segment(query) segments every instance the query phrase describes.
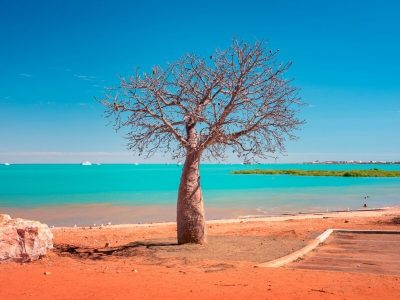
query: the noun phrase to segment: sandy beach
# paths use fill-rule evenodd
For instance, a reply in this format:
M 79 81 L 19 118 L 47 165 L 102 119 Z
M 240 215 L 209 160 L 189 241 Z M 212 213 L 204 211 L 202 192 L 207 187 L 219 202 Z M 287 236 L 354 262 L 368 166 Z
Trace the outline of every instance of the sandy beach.
M 305 270 L 288 267 L 276 268 L 256 268 L 257 264 L 283 256 L 301 248 L 325 230 L 331 228 L 400 230 L 399 225 L 391 222 L 393 217 L 400 215 L 400 207 L 383 210 L 329 213 L 263 218 L 216 220 L 208 222 L 209 241 L 207 245 L 176 245 L 176 228 L 174 223 L 112 225 L 101 227 L 65 227 L 53 228 L 55 248 L 44 258 L 31 263 L 9 263 L 0 265 L 0 288 L 2 299 L 219 299 L 398 299 L 400 295 L 400 276 L 355 272 L 338 272 L 315 270 Z

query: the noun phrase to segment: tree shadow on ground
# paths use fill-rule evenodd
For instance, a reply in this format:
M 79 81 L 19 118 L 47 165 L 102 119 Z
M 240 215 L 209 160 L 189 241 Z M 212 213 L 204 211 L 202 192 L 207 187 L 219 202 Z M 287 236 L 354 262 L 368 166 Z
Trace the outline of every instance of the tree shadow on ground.
M 193 266 L 193 261 L 191 257 L 187 257 L 187 251 L 192 251 L 201 247 L 206 248 L 201 245 L 190 244 L 180 245 L 175 242 L 163 241 L 136 241 L 122 246 L 110 247 L 106 244 L 105 248 L 99 248 L 82 246 L 65 244 L 54 244 L 54 252 L 59 255 L 79 259 L 87 260 L 87 259 L 96 261 L 111 258 L 134 258 L 132 257 L 140 258 L 140 262 L 143 264 L 152 265 L 161 265 L 170 268 L 181 266 Z M 197 266 L 205 272 L 216 272 L 234 268 L 234 265 L 220 262 L 222 263 L 201 263 Z
M 178 243 L 168 242 L 140 241 L 136 241 L 125 245 L 112 247 L 107 244 L 102 248 L 92 247 L 88 247 L 76 245 L 64 244 L 54 244 L 54 252 L 62 256 L 68 256 L 78 258 L 98 260 L 110 256 L 132 257 L 133 256 L 148 256 L 156 252 L 158 247 L 167 247 L 178 246 Z

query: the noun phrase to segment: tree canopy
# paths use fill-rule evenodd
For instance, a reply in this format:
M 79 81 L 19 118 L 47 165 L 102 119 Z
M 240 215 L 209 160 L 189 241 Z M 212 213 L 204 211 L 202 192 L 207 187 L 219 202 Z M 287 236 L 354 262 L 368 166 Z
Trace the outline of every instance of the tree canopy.
M 302 103 L 298 94 L 298 90 L 286 76 L 291 63 L 279 63 L 277 57 L 279 50 L 271 50 L 264 48 L 261 42 L 251 44 L 234 41 L 228 50 L 218 50 L 207 58 L 189 54 L 163 68 L 158 66 L 152 68 L 151 72 L 138 72 L 130 78 L 121 78 L 120 86 L 111 90 L 103 102 L 108 116 L 115 118 L 115 129 L 127 128 L 128 148 L 148 157 L 157 152 L 170 152 L 174 158 L 182 159 L 188 152 L 198 152 L 207 158 L 224 159 L 229 150 L 246 162 L 256 158 L 266 158 L 285 151 L 285 140 L 295 138 L 294 131 L 302 122 L 297 116 L 297 111 Z

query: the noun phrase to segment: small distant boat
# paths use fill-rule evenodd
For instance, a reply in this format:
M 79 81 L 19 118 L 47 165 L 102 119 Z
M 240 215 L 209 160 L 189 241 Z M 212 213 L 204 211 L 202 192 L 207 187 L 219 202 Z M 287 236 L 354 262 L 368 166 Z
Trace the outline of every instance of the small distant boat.
M 10 166 L 10 163 L 4 163 L 5 166 Z
M 138 163 L 134 163 L 135 166 L 136 164 L 136 166 L 140 164 Z
M 85 166 L 89 166 L 93 164 L 89 161 L 84 161 L 86 162 L 82 162 L 81 165 Z

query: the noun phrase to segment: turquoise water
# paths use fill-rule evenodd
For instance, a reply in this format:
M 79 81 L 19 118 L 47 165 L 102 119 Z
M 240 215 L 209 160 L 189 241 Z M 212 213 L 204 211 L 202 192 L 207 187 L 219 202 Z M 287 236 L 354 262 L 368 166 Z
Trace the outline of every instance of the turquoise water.
M 400 170 L 400 165 L 304 165 L 300 164 L 234 165 L 203 164 L 201 168 L 201 180 L 206 206 L 213 206 L 226 209 L 248 209 L 267 214 L 287 212 L 332 210 L 360 208 L 366 200 L 369 207 L 379 207 L 400 205 L 400 178 L 357 178 L 335 177 L 303 177 L 280 175 L 232 175 L 231 171 L 241 169 L 265 168 L 270 169 L 329 169 L 338 170 L 378 168 L 388 170 Z M 20 165 L 0 166 L 0 208 L 31 208 L 77 204 L 110 203 L 114 205 L 144 206 L 149 205 L 175 205 L 177 190 L 182 166 L 173 165 L 125 165 L 94 165 L 90 166 L 74 165 Z M 365 195 L 370 197 L 364 201 Z

